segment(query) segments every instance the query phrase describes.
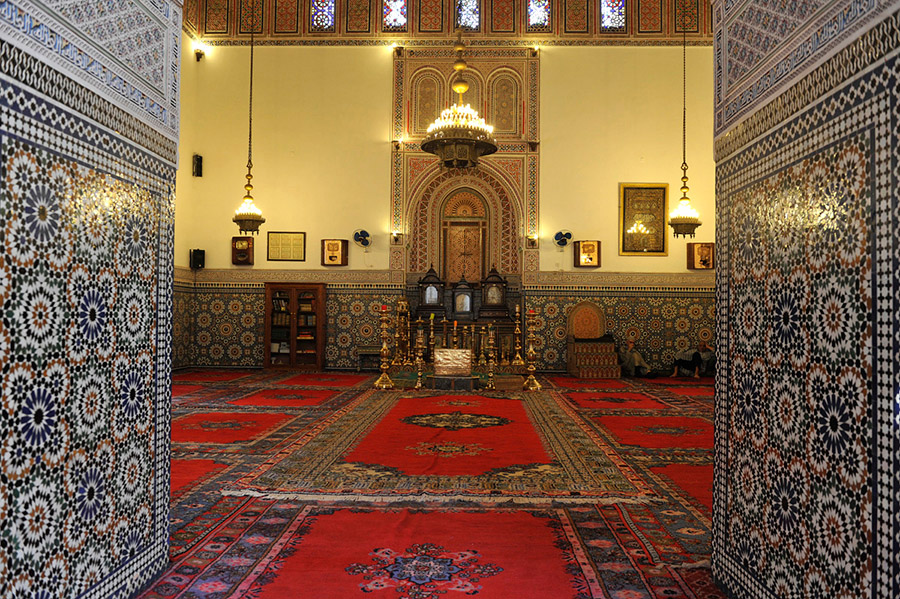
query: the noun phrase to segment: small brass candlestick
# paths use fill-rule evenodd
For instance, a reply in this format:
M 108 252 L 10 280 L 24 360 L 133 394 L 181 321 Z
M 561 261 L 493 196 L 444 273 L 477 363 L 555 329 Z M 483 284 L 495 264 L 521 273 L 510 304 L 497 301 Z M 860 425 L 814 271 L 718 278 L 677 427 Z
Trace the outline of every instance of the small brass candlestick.
M 536 324 L 536 319 L 532 310 L 526 320 L 527 339 L 528 341 L 526 356 L 528 363 L 527 369 L 528 375 L 523 385 L 523 389 L 527 391 L 535 391 L 543 389 L 536 379 L 534 375 L 536 370 L 535 363 L 537 359 L 537 353 L 534 347 L 534 343 L 535 337 L 533 331 Z
M 488 381 L 486 389 L 491 390 L 495 390 L 496 388 L 494 379 L 495 369 L 495 351 L 492 326 L 489 323 L 488 328 L 487 348 L 488 354 Z
M 452 343 L 451 348 L 453 349 L 457 349 L 458 347 L 458 341 L 457 324 L 455 320 L 454 323 L 452 333 Z
M 380 377 L 375 381 L 374 386 L 377 389 L 393 389 L 394 385 L 388 374 L 390 366 L 390 350 L 388 346 L 388 340 L 390 336 L 388 332 L 388 325 L 391 320 L 387 313 L 387 306 L 383 305 L 380 319 L 382 332 L 382 346 L 380 354 L 381 358 L 381 366 L 380 364 L 381 373 Z
M 442 342 L 441 347 L 446 349 L 448 346 L 448 324 L 449 322 L 445 317 L 442 321 Z

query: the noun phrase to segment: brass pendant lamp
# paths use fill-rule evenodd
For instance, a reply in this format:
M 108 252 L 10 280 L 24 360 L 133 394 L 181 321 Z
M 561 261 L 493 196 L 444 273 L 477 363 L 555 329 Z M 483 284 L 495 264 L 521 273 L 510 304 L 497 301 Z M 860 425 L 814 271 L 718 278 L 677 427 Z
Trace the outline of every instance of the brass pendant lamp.
M 682 195 L 676 208 L 669 215 L 669 224 L 673 229 L 675 237 L 684 236 L 693 238 L 695 230 L 702 224 L 699 217 L 699 213 L 691 206 L 688 194 L 689 189 L 687 172 L 688 168 L 686 161 L 686 38 L 685 15 L 686 10 L 683 5 L 681 15 L 681 20 L 683 40 L 683 119 L 682 142 L 683 159 L 681 167 L 683 174 L 681 179 L 682 183 L 681 189 Z
M 246 193 L 240 206 L 235 212 L 233 220 L 238 226 L 241 233 L 258 233 L 260 225 L 266 221 L 261 212 L 254 203 L 251 193 L 253 189 L 252 180 L 252 129 L 253 95 L 254 40 L 255 22 L 255 9 L 251 3 L 254 18 L 254 22 L 251 28 L 250 61 L 249 78 L 249 121 L 247 174 L 245 176 L 247 181 L 244 187 Z

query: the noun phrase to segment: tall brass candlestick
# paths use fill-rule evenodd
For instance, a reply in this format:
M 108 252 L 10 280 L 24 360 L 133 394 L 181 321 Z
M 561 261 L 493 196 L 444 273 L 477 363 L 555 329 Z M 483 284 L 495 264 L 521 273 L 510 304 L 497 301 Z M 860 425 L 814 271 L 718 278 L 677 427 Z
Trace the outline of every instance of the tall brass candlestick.
M 412 339 L 411 318 L 408 312 L 407 314 L 406 321 L 406 351 L 404 363 L 404 368 L 412 368 L 414 365 L 415 354 L 414 353 L 414 348 Z
M 523 385 L 523 389 L 529 391 L 535 391 L 543 389 L 536 379 L 534 375 L 536 370 L 535 363 L 537 359 L 537 354 L 534 345 L 535 336 L 533 331 L 536 324 L 535 310 L 531 309 L 528 314 L 529 316 L 526 320 L 526 325 L 528 344 L 526 354 L 528 365 L 527 367 L 528 375 Z
M 428 361 L 432 363 L 434 362 L 435 339 L 434 330 L 434 315 L 433 312 L 429 321 L 429 329 L 428 352 Z
M 391 363 L 392 366 L 399 366 L 403 364 L 401 337 L 401 330 L 403 329 L 402 316 L 399 309 L 400 307 L 398 303 L 397 310 L 397 314 L 395 320 L 394 345 L 394 354 Z
M 478 362 L 478 366 L 484 366 L 487 364 L 486 353 L 486 328 L 482 325 L 480 335 L 480 341 L 479 346 L 480 354 Z
M 448 346 L 448 324 L 449 322 L 445 317 L 442 321 L 442 342 L 441 347 L 446 349 Z
M 388 346 L 388 340 L 390 336 L 387 329 L 391 318 L 387 313 L 388 309 L 386 305 L 382 305 L 381 315 L 380 319 L 382 332 L 382 346 L 380 354 L 381 358 L 381 376 L 375 381 L 374 386 L 377 389 L 393 389 L 394 385 L 388 374 L 390 366 L 390 350 Z
M 471 364 L 473 368 L 477 366 L 477 355 L 476 350 L 477 334 L 476 325 L 472 324 L 470 327 L 470 333 L 471 339 L 468 347 L 471 352 Z
M 453 321 L 452 339 L 452 343 L 451 348 L 456 350 L 458 346 L 457 321 Z
M 488 354 L 488 381 L 486 389 L 491 390 L 495 390 L 496 388 L 494 379 L 495 369 L 495 351 L 493 331 L 492 325 L 489 323 L 488 328 L 487 348 Z
M 524 366 L 525 362 L 521 355 L 521 336 L 522 332 L 520 326 L 521 318 L 520 309 L 520 305 L 516 304 L 515 317 L 516 324 L 514 333 L 515 345 L 515 355 L 511 363 L 514 366 Z
M 423 386 L 422 382 L 424 366 L 423 354 L 425 346 L 424 331 L 422 327 L 422 321 L 421 318 L 417 321 L 418 326 L 416 334 L 416 340 L 415 344 L 416 354 L 416 362 L 415 360 L 417 376 L 415 387 L 415 389 L 421 389 Z

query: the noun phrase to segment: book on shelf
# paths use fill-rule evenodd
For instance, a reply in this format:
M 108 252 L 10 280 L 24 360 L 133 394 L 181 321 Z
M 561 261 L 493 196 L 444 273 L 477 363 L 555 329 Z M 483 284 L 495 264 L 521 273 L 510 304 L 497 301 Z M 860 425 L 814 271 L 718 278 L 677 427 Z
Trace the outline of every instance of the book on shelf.
M 308 334 L 300 334 L 295 338 L 299 341 L 314 341 L 315 339 L 316 338 L 312 335 Z
M 312 312 L 313 310 L 313 306 L 312 302 L 300 302 L 298 305 L 298 310 L 305 312 Z
M 290 323 L 290 314 L 285 312 L 275 312 L 272 317 L 272 324 L 276 326 L 288 326 Z

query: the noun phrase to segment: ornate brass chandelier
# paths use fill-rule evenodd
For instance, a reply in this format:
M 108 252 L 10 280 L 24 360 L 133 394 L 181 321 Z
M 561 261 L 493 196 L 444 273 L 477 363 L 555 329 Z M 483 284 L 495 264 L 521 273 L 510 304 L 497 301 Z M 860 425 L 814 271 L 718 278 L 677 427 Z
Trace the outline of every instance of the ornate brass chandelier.
M 249 84 L 249 114 L 248 155 L 246 181 L 244 188 L 246 192 L 242 203 L 236 211 L 233 220 L 239 227 L 240 233 L 258 233 L 259 228 L 265 221 L 260 209 L 255 206 L 251 193 L 253 188 L 252 181 L 252 121 L 254 45 L 254 25 L 251 29 Z
M 458 94 L 459 101 L 448 108 L 443 110 L 440 115 L 428 128 L 421 145 L 423 151 L 436 155 L 445 167 L 454 168 L 469 168 L 477 166 L 478 158 L 497 152 L 497 146 L 493 134 L 493 127 L 487 124 L 469 104 L 463 105 L 462 96 L 468 89 L 468 84 L 462 76 L 462 72 L 468 67 L 463 57 L 465 46 L 461 40 L 461 30 L 453 50 L 458 54 L 454 66 L 455 74 L 451 84 L 453 91 Z
M 685 10 L 683 6 L 681 17 L 683 40 L 683 124 L 682 139 L 683 161 L 681 167 L 683 172 L 681 189 L 682 195 L 676 208 L 669 215 L 669 224 L 672 228 L 675 236 L 694 237 L 694 232 L 701 224 L 698 211 L 691 206 L 688 194 L 689 189 L 687 172 L 688 168 L 686 161 L 686 45 Z

